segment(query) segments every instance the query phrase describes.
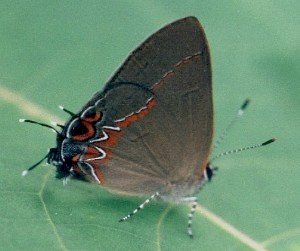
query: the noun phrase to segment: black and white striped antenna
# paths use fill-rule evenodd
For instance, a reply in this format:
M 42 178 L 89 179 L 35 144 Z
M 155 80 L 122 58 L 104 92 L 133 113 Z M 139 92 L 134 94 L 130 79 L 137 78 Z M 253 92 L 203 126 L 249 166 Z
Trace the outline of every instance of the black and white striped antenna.
M 213 149 L 216 149 L 226 137 L 228 134 L 228 133 L 237 121 L 241 118 L 244 113 L 244 112 L 248 106 L 250 102 L 250 100 L 248 97 L 243 103 L 237 112 L 235 116 L 228 125 L 223 132 L 218 138 L 214 144 Z
M 220 158 L 221 157 L 231 154 L 240 152 L 253 149 L 262 147 L 268 145 L 272 143 L 276 140 L 276 138 L 272 138 L 272 139 L 266 141 L 262 143 L 253 145 L 251 146 L 244 147 L 231 150 L 221 153 L 213 157 L 210 161 L 210 163 L 211 163 L 216 160 Z

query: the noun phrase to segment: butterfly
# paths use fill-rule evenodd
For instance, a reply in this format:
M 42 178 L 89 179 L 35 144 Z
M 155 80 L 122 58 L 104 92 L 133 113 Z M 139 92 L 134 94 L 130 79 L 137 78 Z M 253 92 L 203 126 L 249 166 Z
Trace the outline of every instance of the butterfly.
M 207 181 L 210 181 L 216 169 L 208 159 L 212 148 L 213 126 L 212 75 L 209 47 L 204 31 L 196 17 L 187 17 L 176 21 L 162 28 L 148 38 L 136 49 L 132 52 L 121 66 L 109 80 L 101 91 L 96 93 L 76 114 L 62 107 L 71 116 L 65 125 L 58 125 L 62 130 L 60 131 L 48 125 L 29 120 L 21 121 L 40 124 L 51 128 L 57 132 L 56 147 L 50 149 L 49 153 L 40 161 L 25 171 L 24 175 L 45 160 L 56 167 L 57 177 L 65 181 L 70 177 L 81 179 L 97 183 L 111 191 L 120 194 L 149 196 L 149 198 L 131 213 L 124 217 L 119 221 L 125 221 L 141 209 L 152 200 L 158 197 L 164 200 L 179 203 L 191 203 L 192 207 L 188 219 L 188 235 L 192 237 L 192 220 L 197 204 L 197 193 Z M 240 109 L 245 110 L 246 105 Z

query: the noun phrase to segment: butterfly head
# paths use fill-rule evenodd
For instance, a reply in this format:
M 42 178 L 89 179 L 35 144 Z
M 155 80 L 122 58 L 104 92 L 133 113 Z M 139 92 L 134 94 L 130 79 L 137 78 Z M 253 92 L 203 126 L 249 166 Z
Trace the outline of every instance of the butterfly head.
M 57 147 L 53 148 L 50 148 L 48 152 L 43 158 L 33 165 L 26 170 L 25 169 L 22 173 L 23 176 L 27 175 L 28 172 L 34 169 L 38 166 L 45 160 L 47 161 L 47 164 L 50 164 L 56 167 L 56 171 L 57 171 L 56 177 L 60 179 L 65 179 L 71 175 L 72 173 L 72 166 L 71 157 L 73 156 L 62 156 L 61 152 L 62 146 L 62 142 L 63 142 L 65 138 L 63 133 L 58 131 L 53 127 L 49 125 L 30 120 L 25 119 L 21 119 L 18 121 L 22 122 L 26 122 L 34 124 L 36 124 L 49 128 L 55 132 L 57 133 Z
M 49 151 L 47 158 L 47 163 L 52 165 L 56 167 L 57 171 L 56 176 L 57 178 L 62 179 L 70 176 L 71 174 L 71 167 L 67 162 L 62 160 L 59 149 L 57 148 L 51 148 Z

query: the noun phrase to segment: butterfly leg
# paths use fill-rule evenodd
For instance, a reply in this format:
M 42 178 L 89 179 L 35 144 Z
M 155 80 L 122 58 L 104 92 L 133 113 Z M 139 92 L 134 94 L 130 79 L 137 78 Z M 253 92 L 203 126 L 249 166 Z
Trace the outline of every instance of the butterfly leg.
M 120 219 L 119 222 L 122 222 L 127 220 L 135 214 L 140 210 L 144 208 L 145 206 L 146 205 L 159 196 L 159 194 L 157 191 L 156 193 L 152 195 L 149 199 L 146 200 L 134 210 L 132 211 L 134 212 L 132 212 L 126 216 Z
M 190 238 L 193 238 L 192 225 L 192 223 L 194 215 L 197 205 L 197 199 L 196 197 L 192 203 L 192 206 L 189 214 L 188 215 L 188 225 L 187 232 Z

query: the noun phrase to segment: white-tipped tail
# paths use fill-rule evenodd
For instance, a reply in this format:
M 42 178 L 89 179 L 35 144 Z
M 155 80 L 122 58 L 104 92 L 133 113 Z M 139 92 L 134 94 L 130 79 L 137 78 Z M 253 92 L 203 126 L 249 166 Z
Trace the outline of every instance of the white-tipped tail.
M 64 107 L 61 105 L 59 105 L 59 109 L 64 110 Z
M 24 170 L 22 173 L 22 175 L 23 177 L 27 175 L 28 174 L 28 170 Z
M 25 122 L 25 119 L 19 119 L 19 121 L 20 123 Z

